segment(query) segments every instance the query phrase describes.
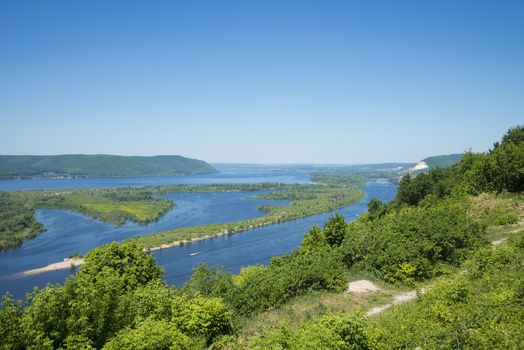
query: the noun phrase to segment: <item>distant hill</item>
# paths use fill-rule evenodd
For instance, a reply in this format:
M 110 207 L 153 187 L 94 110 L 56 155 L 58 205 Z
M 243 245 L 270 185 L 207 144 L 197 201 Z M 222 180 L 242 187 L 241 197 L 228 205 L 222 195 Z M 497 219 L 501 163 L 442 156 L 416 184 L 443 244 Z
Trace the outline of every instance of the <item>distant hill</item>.
M 42 177 L 116 177 L 139 176 L 167 176 L 201 174 L 218 172 L 215 168 L 204 161 L 182 157 L 177 155 L 153 156 L 149 157 L 141 156 L 88 155 L 76 155 L 36 156 L 0 156 L 0 179 Z
M 443 155 L 428 157 L 424 159 L 408 170 L 411 174 L 412 173 L 416 174 L 420 172 L 424 172 L 434 168 L 447 168 L 459 162 L 465 154 L 452 154 L 450 155 Z
M 461 160 L 464 155 L 465 154 L 451 154 L 449 155 L 442 155 L 429 157 L 422 160 L 422 162 L 424 162 L 428 165 L 429 169 L 440 167 L 438 168 L 447 168 L 457 163 Z

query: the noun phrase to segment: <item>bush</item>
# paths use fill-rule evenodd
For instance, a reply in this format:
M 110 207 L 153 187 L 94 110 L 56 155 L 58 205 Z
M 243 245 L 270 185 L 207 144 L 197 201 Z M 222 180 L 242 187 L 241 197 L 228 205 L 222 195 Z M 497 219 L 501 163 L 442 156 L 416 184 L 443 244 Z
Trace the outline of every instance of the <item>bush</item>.
M 396 283 L 411 284 L 415 281 L 437 275 L 440 269 L 438 266 L 442 263 L 456 265 L 462 261 L 469 250 L 483 243 L 481 236 L 485 228 L 467 217 L 466 211 L 462 200 L 450 199 L 433 204 L 428 199 L 429 206 L 409 207 L 404 208 L 386 215 L 383 219 L 371 223 L 359 222 L 350 224 L 344 241 L 340 249 L 347 264 L 353 264 L 357 263 L 387 281 Z
M 103 350 L 169 350 L 173 349 L 182 350 L 192 350 L 196 348 L 203 348 L 203 343 L 197 339 L 191 338 L 184 334 L 173 324 L 167 321 L 145 320 L 135 329 L 126 329 L 122 331 L 115 337 L 108 342 L 103 348 Z
M 334 313 L 332 314 L 327 314 L 318 319 L 304 323 L 298 328 L 292 328 L 285 324 L 281 325 L 262 335 L 252 339 L 248 345 L 249 349 L 269 349 L 310 350 L 362 350 L 373 349 L 375 341 L 372 334 L 366 324 L 366 320 L 359 314 L 346 315 Z
M 524 236 L 519 235 L 508 240 L 508 244 L 495 247 L 488 247 L 478 250 L 465 264 L 465 272 L 456 276 L 439 281 L 425 294 L 420 296 L 420 302 L 396 308 L 378 317 L 376 324 L 377 349 L 413 349 L 420 347 L 431 349 L 514 349 L 521 348 L 524 338 L 522 331 L 524 327 L 524 271 L 521 266 L 524 259 Z

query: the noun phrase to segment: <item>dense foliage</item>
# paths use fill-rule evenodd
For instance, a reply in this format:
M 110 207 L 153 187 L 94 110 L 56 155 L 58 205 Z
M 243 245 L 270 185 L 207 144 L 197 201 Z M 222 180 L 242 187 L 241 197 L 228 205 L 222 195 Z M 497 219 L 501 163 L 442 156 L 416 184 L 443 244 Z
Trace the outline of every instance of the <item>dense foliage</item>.
M 342 277 L 344 273 L 344 267 L 340 258 L 327 245 L 323 249 L 300 249 L 292 254 L 272 258 L 268 267 L 260 266 L 243 268 L 238 276 L 236 276 L 219 268 L 200 265 L 194 272 L 190 281 L 184 286 L 183 290 L 190 294 L 200 294 L 208 296 L 221 297 L 238 315 L 248 315 L 259 311 L 277 307 L 291 298 L 312 290 L 319 290 L 342 291 L 345 287 L 344 281 Z
M 155 156 L 151 157 L 131 156 L 97 155 L 58 155 L 54 156 L 0 156 L 0 179 L 40 176 L 46 177 L 59 176 L 117 177 L 132 176 L 165 176 L 199 174 L 216 172 L 217 170 L 204 161 L 177 156 Z
M 522 192 L 524 188 L 524 133 L 524 126 L 519 126 L 509 130 L 503 137 L 501 142 L 497 142 L 489 152 L 483 153 L 475 153 L 469 152 L 465 154 L 461 161 L 449 169 L 436 169 L 413 178 L 408 174 L 400 181 L 398 195 L 396 203 L 401 204 L 415 205 L 429 194 L 442 198 L 453 192 L 458 192 L 475 195 L 485 192 L 493 192 L 497 193 L 508 192 Z
M 413 349 L 420 347 L 431 349 L 520 349 L 524 341 L 524 275 L 524 237 L 521 231 L 520 235 L 510 238 L 509 243 L 495 248 L 487 247 L 479 250 L 465 263 L 463 273 L 442 280 L 425 295 L 421 295 L 419 301 L 411 305 L 396 308 L 391 312 L 385 314 L 377 320 L 378 349 Z
M 312 322 L 305 322 L 300 328 L 292 328 L 285 324 L 273 329 L 263 337 L 256 337 L 248 344 L 241 348 L 247 348 L 255 350 L 272 349 L 307 350 L 364 350 L 373 349 L 374 343 L 374 336 L 369 330 L 364 319 L 361 315 L 348 315 L 333 313 L 335 314 L 327 314 L 319 319 Z
M 19 201 L 13 198 L 11 194 L 0 191 L 0 250 L 20 245 L 23 241 L 25 239 L 34 237 L 44 230 L 43 226 L 36 220 L 34 211 L 31 206 L 23 201 Z
M 211 342 L 218 334 L 227 334 L 231 328 L 231 315 L 220 299 L 197 296 L 190 298 L 168 287 L 161 281 L 162 273 L 152 257 L 143 253 L 142 248 L 135 244 L 114 244 L 96 249 L 86 256 L 86 265 L 74 276 L 67 279 L 64 285 L 48 286 L 29 295 L 26 308 L 6 295 L 0 306 L 0 335 L 2 339 L 0 349 L 126 349 L 130 346 L 145 349 L 195 348 L 196 343 L 200 347 Z
M 362 268 L 370 270 L 379 277 L 389 282 L 410 283 L 438 275 L 445 264 L 458 265 L 469 251 L 483 244 L 482 235 L 484 231 L 484 227 L 466 215 L 466 204 L 456 199 L 449 199 L 444 201 L 415 207 L 406 207 L 388 214 L 379 220 L 367 222 L 357 222 L 348 226 L 345 238 L 341 249 L 344 259 L 349 266 L 356 264 Z

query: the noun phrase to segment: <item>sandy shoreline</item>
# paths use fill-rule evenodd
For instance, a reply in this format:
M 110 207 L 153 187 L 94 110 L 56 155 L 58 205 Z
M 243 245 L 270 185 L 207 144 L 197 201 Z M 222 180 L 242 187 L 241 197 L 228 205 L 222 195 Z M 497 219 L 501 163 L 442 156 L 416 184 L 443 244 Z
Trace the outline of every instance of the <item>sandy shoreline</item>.
M 59 262 L 50 264 L 46 266 L 34 269 L 23 271 L 10 276 L 15 277 L 21 277 L 28 276 L 50 272 L 60 270 L 68 269 L 80 266 L 85 262 L 82 258 L 72 258 Z M 213 238 L 222 236 L 228 234 L 225 232 L 221 232 L 217 234 L 210 236 L 197 237 L 187 240 L 175 241 L 171 243 L 149 248 L 144 248 L 144 252 L 147 253 L 164 249 L 167 249 L 182 245 Z
M 27 276 L 39 274 L 59 270 L 68 269 L 79 266 L 85 261 L 81 258 L 71 258 L 57 263 L 53 263 L 43 267 L 24 271 L 17 274 L 19 276 Z
M 243 226 L 237 229 L 229 229 L 231 230 L 224 229 L 214 234 L 204 236 L 196 237 L 190 239 L 184 240 L 177 240 L 170 243 L 166 243 L 159 246 L 148 248 L 144 248 L 144 252 L 151 252 L 171 248 L 182 245 L 196 242 L 204 240 L 211 239 L 227 235 L 231 235 L 249 231 L 253 229 L 288 221 L 297 220 L 295 219 L 291 219 L 289 220 L 278 221 L 272 222 L 264 222 L 247 226 Z

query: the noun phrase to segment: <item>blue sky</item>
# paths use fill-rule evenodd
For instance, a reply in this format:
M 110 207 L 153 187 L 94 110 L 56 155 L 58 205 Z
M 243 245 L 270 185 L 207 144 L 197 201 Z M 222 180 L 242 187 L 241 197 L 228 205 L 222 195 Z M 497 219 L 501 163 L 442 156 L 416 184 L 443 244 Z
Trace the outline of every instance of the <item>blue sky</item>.
M 364 1 L 220 0 L 198 1 L 26 1 L 0 1 L 0 154 L 35 154 L 96 153 L 134 155 L 179 154 L 215 162 L 308 163 L 367 163 L 391 161 L 416 161 L 430 155 L 487 150 L 509 127 L 524 123 L 524 1 Z

